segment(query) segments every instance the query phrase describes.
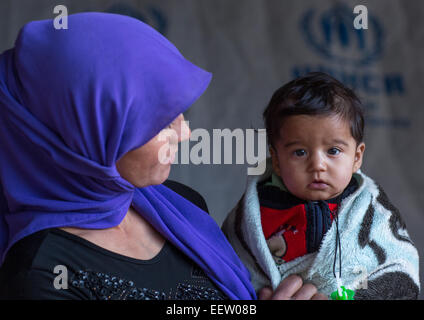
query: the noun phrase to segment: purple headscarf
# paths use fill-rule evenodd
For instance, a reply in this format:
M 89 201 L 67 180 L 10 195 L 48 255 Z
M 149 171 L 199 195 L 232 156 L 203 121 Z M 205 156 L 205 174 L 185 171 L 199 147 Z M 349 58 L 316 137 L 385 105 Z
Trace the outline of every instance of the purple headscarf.
M 136 188 L 118 174 L 115 163 L 122 155 L 146 143 L 184 111 L 205 91 L 212 75 L 187 61 L 173 45 L 155 30 L 138 20 L 121 15 L 91 12 L 75 14 L 68 17 L 68 29 L 55 30 L 52 20 L 30 22 L 21 29 L 14 48 L 5 51 L 0 58 L 0 266 L 11 246 L 24 237 L 45 228 L 69 226 L 97 229 L 113 227 L 120 223 L 131 205 L 160 233 L 201 267 L 212 280 L 232 299 L 255 299 L 255 293 L 250 283 L 248 273 L 212 218 L 196 206 L 163 185 Z

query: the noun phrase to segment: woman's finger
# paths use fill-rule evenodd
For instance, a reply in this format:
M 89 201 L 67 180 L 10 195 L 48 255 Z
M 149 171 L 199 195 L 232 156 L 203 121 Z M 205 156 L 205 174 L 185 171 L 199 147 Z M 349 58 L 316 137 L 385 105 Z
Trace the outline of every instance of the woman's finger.
M 279 285 L 275 290 L 271 298 L 273 300 L 290 300 L 295 294 L 301 288 L 303 283 L 302 278 L 296 275 L 290 275 L 282 281 Z
M 327 296 L 323 294 L 318 292 L 318 293 L 313 296 L 311 300 L 328 300 L 328 297 Z
M 259 292 L 258 299 L 261 300 L 270 300 L 273 293 L 272 289 L 268 287 L 263 287 Z
M 296 300 L 311 300 L 313 296 L 317 294 L 317 289 L 313 284 L 309 283 L 308 283 L 304 285 L 294 294 L 293 299 Z

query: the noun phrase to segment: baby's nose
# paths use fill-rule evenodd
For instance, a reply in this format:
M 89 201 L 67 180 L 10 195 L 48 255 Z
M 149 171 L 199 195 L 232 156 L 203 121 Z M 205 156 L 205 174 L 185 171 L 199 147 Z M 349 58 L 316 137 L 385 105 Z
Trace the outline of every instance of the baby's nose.
M 325 171 L 326 169 L 326 163 L 324 157 L 317 153 L 318 154 L 313 154 L 310 159 L 310 168 L 314 171 Z

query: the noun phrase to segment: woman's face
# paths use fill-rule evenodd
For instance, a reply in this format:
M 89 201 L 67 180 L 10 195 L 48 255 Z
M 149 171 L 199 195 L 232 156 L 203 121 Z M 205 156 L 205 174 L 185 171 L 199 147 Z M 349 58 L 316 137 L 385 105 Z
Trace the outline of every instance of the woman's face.
M 185 122 L 183 114 L 180 114 L 169 126 L 165 128 L 157 135 L 141 147 L 130 151 L 123 155 L 116 163 L 117 170 L 123 178 L 138 188 L 150 185 L 155 185 L 163 183 L 169 176 L 171 165 L 175 158 L 175 155 L 178 150 L 178 143 L 185 140 L 189 139 L 191 133 L 187 123 Z

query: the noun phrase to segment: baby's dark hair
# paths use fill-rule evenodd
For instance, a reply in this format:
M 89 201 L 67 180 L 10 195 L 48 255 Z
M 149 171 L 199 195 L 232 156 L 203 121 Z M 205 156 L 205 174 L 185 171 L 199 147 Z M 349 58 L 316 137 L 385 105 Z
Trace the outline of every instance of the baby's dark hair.
M 361 102 L 353 91 L 334 78 L 322 72 L 312 72 L 291 81 L 275 91 L 270 101 L 263 114 L 269 146 L 274 146 L 275 141 L 279 139 L 280 129 L 285 119 L 290 116 L 297 115 L 321 115 L 326 116 L 335 115 L 339 116 L 343 119 L 349 121 L 350 125 L 351 134 L 358 144 L 363 141 L 364 127 L 364 116 Z

